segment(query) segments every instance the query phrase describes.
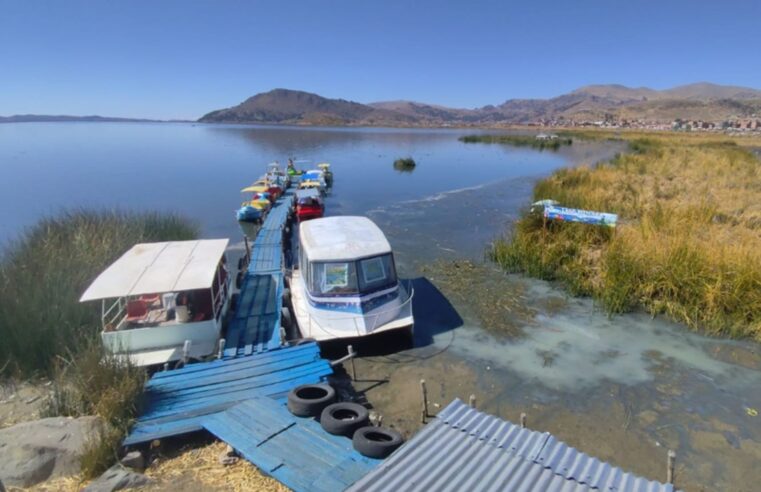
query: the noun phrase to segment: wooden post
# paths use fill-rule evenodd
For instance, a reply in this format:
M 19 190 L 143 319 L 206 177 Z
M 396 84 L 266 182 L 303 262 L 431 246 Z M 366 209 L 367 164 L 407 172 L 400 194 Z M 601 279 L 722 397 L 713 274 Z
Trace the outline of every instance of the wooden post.
M 183 347 L 182 354 L 182 360 L 183 364 L 187 363 L 189 356 L 190 352 L 191 342 L 190 340 L 185 340 Z
M 428 412 L 427 393 L 426 383 L 424 379 L 420 379 L 420 383 L 422 395 L 422 409 L 421 421 L 424 425 L 428 416 Z
M 219 341 L 217 357 L 220 359 L 223 357 L 224 352 L 226 343 L 226 339 L 222 337 Z
M 476 407 L 476 396 L 473 394 L 471 394 L 469 398 L 469 406 L 475 409 Z
M 674 473 L 676 454 L 674 450 L 669 450 L 667 454 L 667 483 L 674 484 Z
M 521 428 L 526 428 L 526 424 L 527 414 L 525 413 L 521 413 L 520 416 L 520 424 Z
M 347 350 L 348 350 L 348 354 L 352 356 L 350 360 L 351 361 L 352 373 L 352 378 L 355 382 L 357 378 L 354 357 L 353 358 L 354 353 L 352 345 L 348 345 Z

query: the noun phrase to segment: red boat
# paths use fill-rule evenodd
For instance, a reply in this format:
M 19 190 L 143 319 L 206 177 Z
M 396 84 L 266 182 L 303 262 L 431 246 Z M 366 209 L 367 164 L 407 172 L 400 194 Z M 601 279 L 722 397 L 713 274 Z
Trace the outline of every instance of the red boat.
M 323 217 L 324 213 L 324 202 L 318 190 L 314 189 L 305 189 L 296 191 L 296 214 L 299 221 Z

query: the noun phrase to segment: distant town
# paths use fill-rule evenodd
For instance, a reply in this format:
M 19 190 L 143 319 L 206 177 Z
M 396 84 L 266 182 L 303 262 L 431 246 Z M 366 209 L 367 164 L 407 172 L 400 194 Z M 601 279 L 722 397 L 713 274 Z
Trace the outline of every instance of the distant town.
M 669 123 L 650 121 L 642 119 L 620 119 L 612 117 L 601 120 L 586 120 L 566 119 L 561 117 L 556 119 L 544 119 L 528 124 L 528 126 L 549 127 L 596 127 L 614 129 L 618 128 L 627 129 L 640 129 L 662 131 L 711 132 L 735 133 L 754 132 L 761 132 L 761 118 L 750 118 L 715 121 L 676 119 Z

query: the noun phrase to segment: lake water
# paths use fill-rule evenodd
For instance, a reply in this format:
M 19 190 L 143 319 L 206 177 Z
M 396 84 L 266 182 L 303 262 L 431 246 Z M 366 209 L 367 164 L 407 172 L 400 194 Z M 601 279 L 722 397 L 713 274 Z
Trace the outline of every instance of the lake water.
M 228 237 L 238 243 L 243 234 L 233 215 L 241 201 L 239 190 L 259 176 L 270 161 L 294 157 L 303 169 L 323 161 L 331 162 L 336 184 L 326 202 L 328 215 L 362 214 L 370 216 L 385 231 L 394 248 L 401 276 L 415 279 L 416 347 L 397 351 L 392 340 L 374 341 L 357 364 L 361 380 L 354 385 L 384 416 L 384 421 L 410 433 L 420 424 L 419 379 L 426 378 L 432 402 L 440 405 L 475 393 L 482 409 L 515 421 L 521 412 L 529 413 L 529 427 L 549 431 L 579 449 L 654 479 L 665 480 L 666 449 L 678 450 L 677 484 L 687 490 L 752 490 L 761 479 L 761 422 L 753 410 L 761 410 L 761 358 L 757 344 L 710 339 L 691 332 L 682 326 L 638 313 L 610 318 L 587 299 L 568 298 L 556 285 L 504 274 L 483 259 L 484 246 L 505 229 L 530 201 L 534 181 L 559 167 L 598 162 L 624 149 L 621 144 L 577 142 L 554 153 L 498 145 L 464 144 L 456 140 L 465 130 L 342 129 L 180 124 L 36 123 L 0 125 L 0 206 L 0 241 L 6 241 L 39 218 L 68 208 L 83 207 L 177 211 L 199 221 L 204 237 Z M 419 164 L 411 174 L 393 170 L 394 158 L 412 155 Z

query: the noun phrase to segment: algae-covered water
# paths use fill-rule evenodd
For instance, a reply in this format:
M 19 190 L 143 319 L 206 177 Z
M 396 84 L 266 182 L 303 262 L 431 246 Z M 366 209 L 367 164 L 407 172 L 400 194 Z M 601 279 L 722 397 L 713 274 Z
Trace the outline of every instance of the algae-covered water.
M 393 335 L 369 339 L 359 347 L 363 355 L 356 363 L 359 381 L 354 384 L 386 422 L 410 434 L 420 426 L 420 379 L 427 380 L 432 413 L 456 397 L 476 396 L 479 408 L 514 421 L 525 411 L 531 428 L 552 433 L 582 451 L 653 479 L 665 480 L 667 449 L 677 450 L 677 485 L 687 490 L 758 490 L 761 470 L 761 357 L 757 343 L 706 338 L 674 323 L 640 314 L 609 317 L 590 300 L 569 298 L 556 285 L 505 274 L 482 258 L 486 244 L 504 231 L 530 201 L 534 181 L 561 166 L 596 163 L 624 149 L 620 143 L 576 143 L 557 152 L 458 142 L 461 130 L 292 128 L 179 124 L 33 123 L 0 125 L 0 155 L 4 179 L 0 181 L 0 242 L 10 239 L 41 216 L 76 206 L 174 210 L 198 219 L 205 237 L 228 237 L 238 243 L 243 232 L 233 217 L 241 198 L 238 190 L 258 177 L 267 162 L 295 157 L 298 167 L 308 168 L 321 161 L 332 162 L 336 185 L 326 203 L 328 214 L 364 214 L 377 221 L 393 245 L 401 276 L 413 279 L 416 325 L 415 348 L 404 348 Z M 393 160 L 410 155 L 418 162 L 413 172 L 394 171 Z M 323 347 L 328 356 L 346 349 L 339 345 Z

